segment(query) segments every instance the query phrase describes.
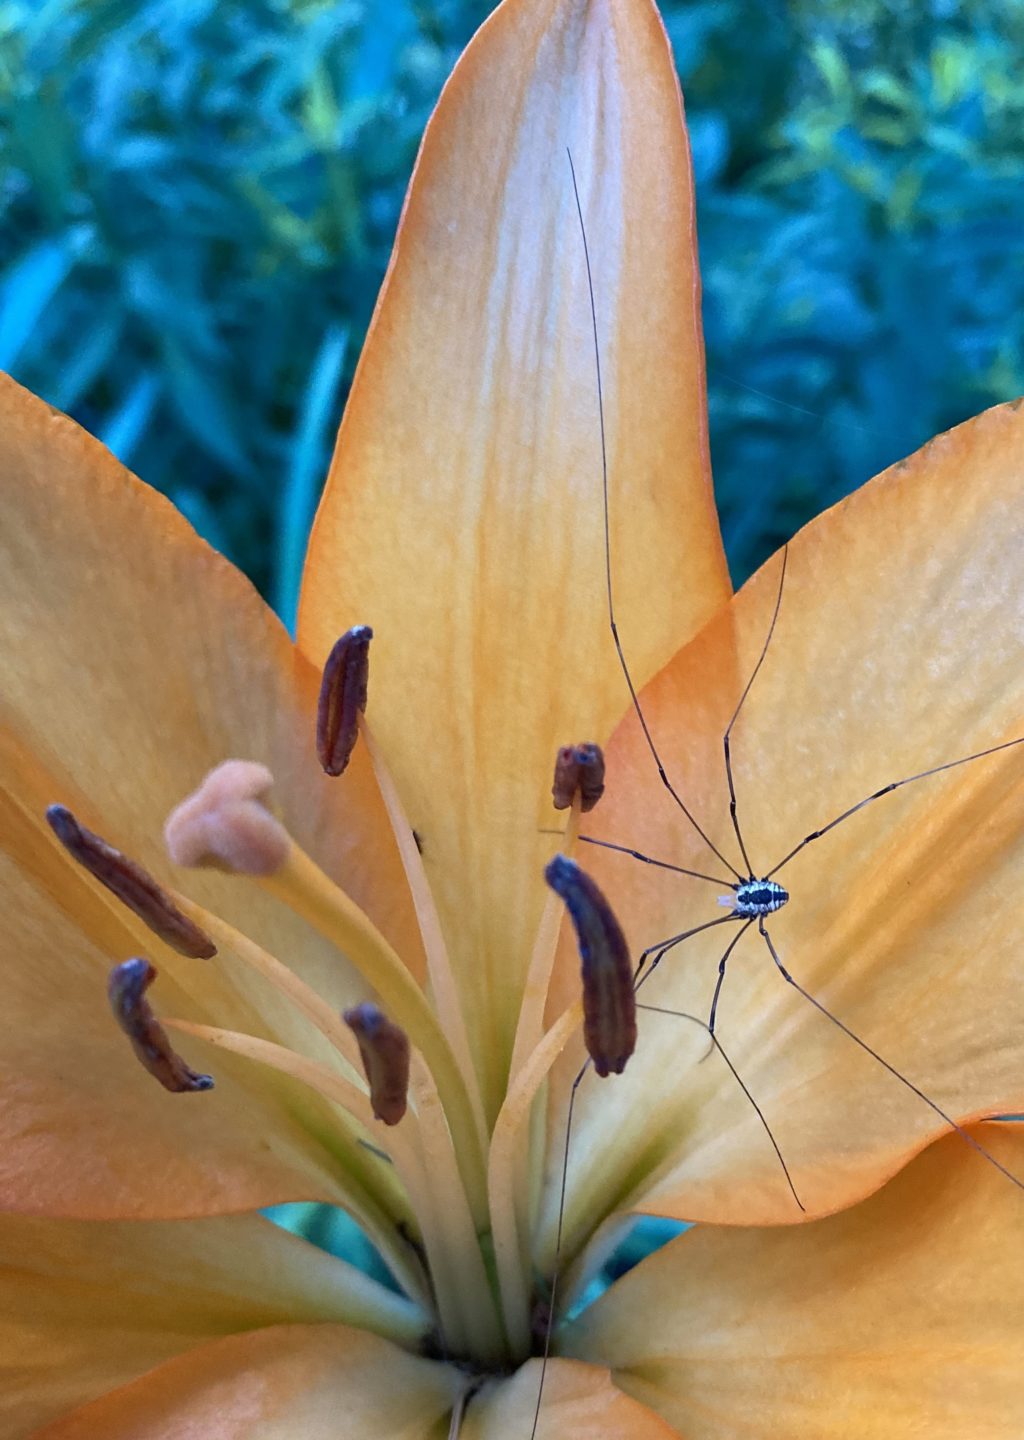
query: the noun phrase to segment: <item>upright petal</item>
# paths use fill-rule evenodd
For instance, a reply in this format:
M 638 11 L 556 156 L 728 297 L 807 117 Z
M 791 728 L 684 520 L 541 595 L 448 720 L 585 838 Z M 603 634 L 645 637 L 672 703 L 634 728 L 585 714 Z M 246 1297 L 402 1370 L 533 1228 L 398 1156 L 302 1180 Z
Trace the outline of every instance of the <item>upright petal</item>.
M 697 1226 L 614 1285 L 567 1333 L 568 1352 L 612 1367 L 613 1381 L 692 1440 L 847 1440 L 909 1440 L 926 1434 L 932 1440 L 1016 1440 L 1021 1431 L 1021 1374 L 1024 1361 L 1024 1254 L 1019 1243 L 1023 1196 L 952 1137 L 930 1148 L 881 1192 L 845 1213 L 792 1231 L 732 1230 Z M 1024 1165 L 1024 1140 L 1019 1127 L 980 1127 L 978 1132 L 1008 1166 Z
M 766 657 L 732 735 L 732 753 L 742 832 L 755 874 L 766 875 L 800 840 L 887 784 L 1024 735 L 1024 407 L 1002 406 L 940 437 L 807 527 L 791 543 L 778 621 Z M 1024 748 L 1023 744 L 902 787 L 870 804 L 808 846 L 776 875 L 792 899 L 766 922 L 782 962 L 797 981 L 947 1113 L 959 1121 L 1024 1109 L 1024 997 L 1018 960 L 1024 941 Z M 581 1086 L 568 1209 L 630 1203 L 683 1218 L 735 1223 L 784 1223 L 802 1219 L 764 1129 L 725 1064 L 696 1024 L 643 1013 L 637 1051 L 621 1083 Z M 829 1213 L 871 1192 L 946 1126 L 940 1116 L 785 982 L 754 926 L 729 959 L 717 1017 L 717 1035 L 770 1122 L 808 1214 Z M 724 855 L 743 866 L 729 817 L 721 738 L 765 641 L 779 589 L 781 555 L 646 689 L 642 703 L 670 774 Z M 660 789 L 641 735 L 626 723 L 609 751 L 608 790 L 592 832 L 674 863 L 730 878 Z M 636 950 L 727 913 L 714 904 L 726 887 L 658 871 L 621 855 L 593 859 Z M 640 999 L 708 1018 L 720 958 L 739 927 L 726 923 L 668 953 Z
M 651 0 L 506 0 L 484 26 L 451 78 L 424 140 L 390 269 L 351 396 L 307 559 L 299 629 L 301 647 L 319 663 L 339 633 L 353 623 L 372 623 L 375 635 L 369 714 L 418 832 L 462 984 L 473 1011 L 472 1032 L 494 1103 L 506 1065 L 515 1005 L 541 903 L 540 868 L 549 850 L 536 833 L 552 819 L 548 794 L 555 751 L 564 742 L 603 737 L 627 698 L 607 629 L 599 423 L 586 270 L 567 153 L 572 152 L 593 265 L 609 455 L 612 554 L 618 619 L 638 678 L 647 678 L 728 593 L 710 485 L 691 175 L 677 82 L 665 34 Z
M 278 779 L 275 796 L 292 831 L 374 911 L 395 940 L 415 960 L 405 889 L 384 812 L 362 757 L 336 789 L 329 786 L 314 761 L 314 677 L 245 578 L 206 546 L 166 501 L 137 482 L 94 439 L 10 380 L 0 377 L 0 892 L 3 898 L 4 1025 L 0 1030 L 0 1073 L 5 1099 L 0 1116 L 0 1205 L 89 1215 L 198 1213 L 331 1193 L 329 1153 L 310 1131 L 330 1132 L 302 1100 L 280 1101 L 269 1086 L 185 1098 L 167 1096 L 136 1067 L 106 1008 L 106 969 L 144 947 L 162 972 L 155 1003 L 191 1003 L 194 1016 L 304 1044 L 311 1027 L 289 1015 L 279 995 L 221 956 L 208 963 L 167 955 L 121 906 L 113 906 L 56 843 L 44 821 L 45 806 L 58 800 L 167 883 L 176 883 L 300 970 L 339 1005 L 362 992 L 342 958 L 247 881 L 210 872 L 173 872 L 163 851 L 163 819 L 211 766 L 233 754 L 267 763 Z
M 0 1433 L 13 1440 L 135 1380 L 166 1361 L 233 1333 L 266 1327 L 323 1325 L 329 1331 L 344 1325 L 368 1326 L 415 1343 L 418 1323 L 416 1308 L 357 1271 L 256 1216 L 177 1222 L 72 1222 L 8 1216 L 0 1218 Z M 93 1434 L 111 1434 L 101 1426 Z

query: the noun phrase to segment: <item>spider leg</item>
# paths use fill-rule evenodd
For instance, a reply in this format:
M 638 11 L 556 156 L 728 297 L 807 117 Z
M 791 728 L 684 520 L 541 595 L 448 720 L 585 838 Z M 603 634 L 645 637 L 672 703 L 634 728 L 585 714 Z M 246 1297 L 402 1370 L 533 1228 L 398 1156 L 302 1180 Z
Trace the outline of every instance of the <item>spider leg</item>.
M 922 1090 L 859 1036 L 848 1026 L 794 979 L 783 963 L 766 929 L 763 917 L 759 918 L 759 932 L 764 939 L 774 962 L 784 980 L 818 1011 L 935 1113 L 952 1130 L 1018 1188 L 1024 1191 L 1024 1181 L 1016 1176 Z

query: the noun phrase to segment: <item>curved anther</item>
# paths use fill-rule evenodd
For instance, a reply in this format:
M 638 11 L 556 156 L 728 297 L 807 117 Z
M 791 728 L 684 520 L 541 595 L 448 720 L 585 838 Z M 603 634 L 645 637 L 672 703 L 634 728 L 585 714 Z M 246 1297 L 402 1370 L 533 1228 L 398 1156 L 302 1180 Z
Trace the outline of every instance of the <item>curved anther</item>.
M 576 930 L 582 968 L 585 1044 L 599 1076 L 622 1072 L 635 1047 L 637 1035 L 636 1006 L 631 963 L 627 944 L 615 915 L 596 883 L 570 859 L 558 854 L 546 867 L 545 879 L 566 904 Z
M 374 1116 L 389 1126 L 397 1124 L 406 1113 L 410 1068 L 410 1044 L 405 1032 L 372 1003 L 366 1002 L 343 1012 L 343 1018 L 356 1037 L 370 1091 L 370 1099 Z
M 131 1041 L 134 1052 L 146 1070 L 157 1079 L 164 1088 L 172 1092 L 206 1091 L 213 1088 L 214 1082 L 211 1076 L 193 1071 L 173 1049 L 165 1031 L 157 1019 L 144 993 L 156 977 L 157 971 L 147 960 L 135 957 L 117 966 L 111 971 L 108 982 L 108 997 L 116 1020 Z

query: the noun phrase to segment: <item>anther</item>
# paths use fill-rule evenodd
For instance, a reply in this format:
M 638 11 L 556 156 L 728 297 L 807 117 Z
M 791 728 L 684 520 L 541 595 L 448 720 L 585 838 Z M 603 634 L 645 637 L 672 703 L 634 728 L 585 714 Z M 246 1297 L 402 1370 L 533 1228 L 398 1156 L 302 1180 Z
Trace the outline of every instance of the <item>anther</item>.
M 374 1115 L 388 1126 L 396 1125 L 406 1113 L 410 1063 L 410 1048 L 408 1038 L 400 1027 L 388 1019 L 376 1005 L 366 1002 L 343 1012 L 343 1019 L 356 1036 L 370 1092 L 370 1100 Z
M 601 748 L 597 744 L 589 743 L 561 747 L 557 753 L 552 790 L 554 808 L 561 810 L 569 808 L 577 791 L 580 795 L 580 809 L 585 814 L 594 808 L 604 793 L 605 763 Z
M 209 866 L 262 877 L 276 873 L 286 861 L 291 842 L 287 832 L 263 801 L 273 784 L 273 776 L 267 767 L 252 761 L 228 760 L 209 773 L 197 790 L 175 809 L 166 822 L 164 834 L 170 856 L 175 863 L 186 867 Z
M 317 754 L 323 769 L 330 776 L 340 776 L 347 766 L 357 739 L 359 714 L 365 711 L 367 700 L 369 643 L 373 635 L 371 627 L 363 625 L 350 628 L 336 642 L 325 664 L 318 705 L 316 736 Z
M 562 855 L 555 856 L 545 869 L 545 879 L 567 906 L 576 931 L 582 970 L 585 1044 L 599 1076 L 622 1072 L 634 1049 L 637 1036 L 635 997 L 629 951 L 620 925 L 596 883 L 572 861 Z
M 156 977 L 157 970 L 146 959 L 132 958 L 112 969 L 108 983 L 108 997 L 117 1022 L 130 1039 L 136 1055 L 146 1070 L 157 1079 L 164 1088 L 172 1092 L 205 1091 L 213 1088 L 214 1082 L 211 1076 L 194 1072 L 173 1049 L 166 1034 L 145 997 L 145 992 Z
M 209 959 L 217 953 L 215 944 L 205 932 L 179 909 L 153 877 L 140 865 L 81 824 L 66 806 L 55 804 L 47 808 L 46 819 L 57 838 L 71 856 L 139 917 L 160 938 L 185 957 Z

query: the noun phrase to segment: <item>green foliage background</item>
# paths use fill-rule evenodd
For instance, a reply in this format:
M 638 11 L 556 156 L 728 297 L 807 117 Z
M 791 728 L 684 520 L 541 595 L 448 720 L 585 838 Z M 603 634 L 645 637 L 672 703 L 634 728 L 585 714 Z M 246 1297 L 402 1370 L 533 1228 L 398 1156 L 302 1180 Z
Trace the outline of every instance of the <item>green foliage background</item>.
M 0 5 L 0 365 L 94 431 L 143 477 L 161 488 L 291 616 L 306 529 L 386 258 L 422 125 L 459 50 L 491 6 L 481 0 L 8 0 Z M 730 558 L 738 580 L 807 517 L 937 431 L 1024 389 L 1024 176 L 1021 0 L 819 0 L 668 1 L 664 8 L 687 97 L 698 183 L 714 463 Z

